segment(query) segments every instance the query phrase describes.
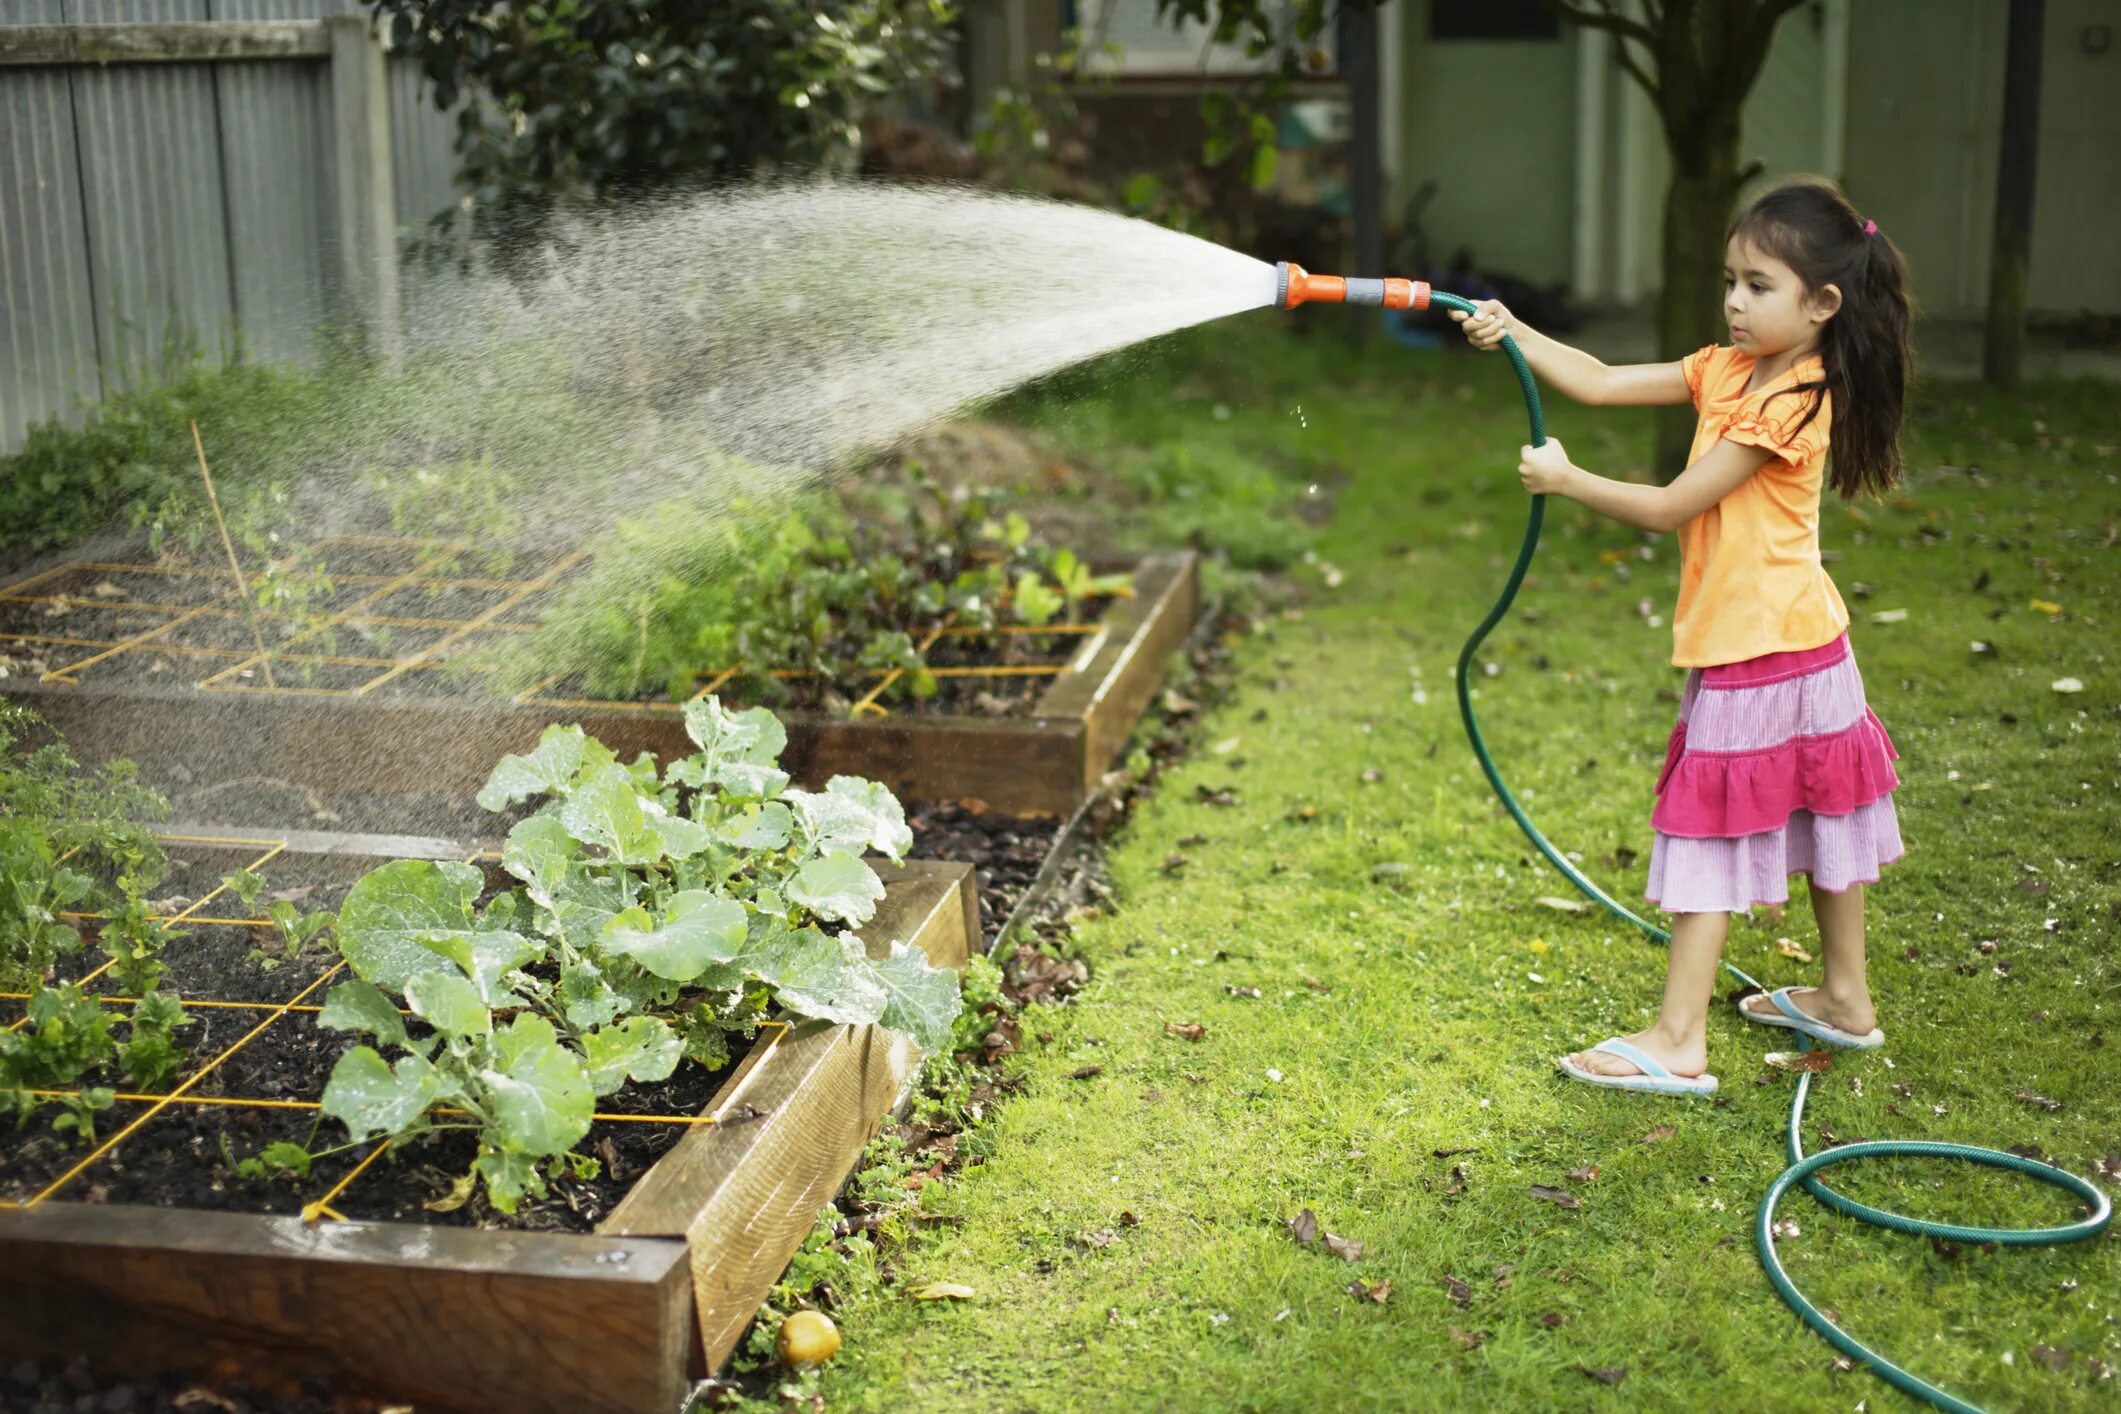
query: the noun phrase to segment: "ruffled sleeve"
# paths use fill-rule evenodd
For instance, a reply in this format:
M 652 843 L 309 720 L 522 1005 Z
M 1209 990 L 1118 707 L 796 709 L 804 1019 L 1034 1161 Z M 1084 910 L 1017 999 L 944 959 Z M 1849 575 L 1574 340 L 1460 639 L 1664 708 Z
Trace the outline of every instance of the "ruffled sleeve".
M 1823 390 L 1799 392 L 1787 389 L 1765 391 L 1745 399 L 1732 413 L 1719 435 L 1725 440 L 1766 449 L 1792 467 L 1807 465 L 1822 456 L 1828 447 L 1831 422 L 1829 395 Z M 1816 398 L 1819 411 L 1807 421 Z
M 1718 346 L 1712 344 L 1682 358 L 1680 364 L 1694 405 L 1699 409 L 1701 405 L 1705 373 L 1710 360 L 1718 353 Z

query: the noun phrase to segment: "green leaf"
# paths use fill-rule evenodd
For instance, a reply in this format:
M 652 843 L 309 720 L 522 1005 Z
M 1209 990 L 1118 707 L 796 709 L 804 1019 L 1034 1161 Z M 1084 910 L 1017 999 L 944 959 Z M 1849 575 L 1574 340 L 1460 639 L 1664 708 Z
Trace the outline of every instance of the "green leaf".
M 821 853 L 840 851 L 858 855 L 872 849 L 897 861 L 913 843 L 910 828 L 906 825 L 902 805 L 886 787 L 874 781 L 848 776 L 834 776 L 823 793 L 789 791 L 787 798 L 816 836 L 816 849 Z
M 1065 608 L 1065 599 L 1047 584 L 1036 572 L 1027 570 L 1020 574 L 1015 587 L 1012 602 L 1017 618 L 1024 624 L 1038 626 L 1048 623 Z
M 564 966 L 561 973 L 558 996 L 565 1018 L 570 1026 L 581 1029 L 605 1025 L 626 1008 L 626 1001 L 612 989 L 595 963 L 584 958 Z
M 317 1025 L 329 1029 L 368 1033 L 380 1044 L 406 1046 L 409 1038 L 401 1014 L 381 990 L 369 982 L 356 980 L 335 984 L 327 994 L 317 1019 Z
M 529 755 L 506 755 L 497 764 L 475 799 L 486 810 L 497 812 L 533 795 L 559 792 L 582 766 L 584 754 L 584 732 L 578 725 L 548 725 L 535 748 Z
M 374 1133 L 394 1135 L 413 1125 L 440 1097 L 445 1087 L 441 1075 L 424 1058 L 416 1054 L 402 1055 L 393 1069 L 372 1047 L 357 1046 L 340 1057 L 323 1092 L 321 1112 L 344 1122 L 356 1142 Z
M 725 762 L 718 765 L 710 778 L 721 790 L 733 796 L 750 799 L 770 800 L 782 793 L 788 785 L 790 778 L 787 773 L 773 766 L 746 762 Z
M 600 940 L 604 948 L 631 957 L 650 972 L 669 981 L 691 982 L 714 964 L 729 962 L 744 944 L 748 919 L 743 904 L 702 890 L 687 890 L 672 896 L 663 923 L 658 927 L 645 909 L 634 907 L 616 916 L 605 928 Z
M 687 733 L 708 758 L 710 766 L 728 761 L 772 766 L 786 748 L 786 731 L 777 718 L 766 708 L 754 708 L 732 713 L 723 708 L 716 697 L 688 701 L 683 710 Z
M 674 860 L 686 859 L 699 854 L 713 847 L 715 835 L 705 826 L 682 816 L 667 814 L 650 815 L 650 822 L 660 839 L 664 856 Z
M 354 885 L 339 913 L 338 946 L 360 978 L 400 992 L 409 977 L 440 966 L 440 940 L 454 934 L 473 935 L 473 904 L 483 888 L 483 876 L 477 868 L 463 864 L 402 859 L 373 870 Z
M 567 878 L 555 896 L 553 911 L 567 942 L 578 950 L 593 950 L 610 920 L 625 907 L 623 891 L 614 878 L 575 873 Z
M 650 826 L 632 773 L 624 766 L 613 763 L 599 769 L 576 787 L 564 804 L 559 816 L 568 834 L 580 842 L 601 847 L 614 861 L 629 865 L 647 865 L 662 859 L 661 839 Z
M 755 973 L 774 987 L 782 1003 L 804 1015 L 847 1024 L 862 1024 L 880 1020 L 888 999 L 859 942 L 850 934 L 834 938 L 810 928 L 787 934 L 784 946 Z
M 580 852 L 576 842 L 556 815 L 541 813 L 519 823 L 511 829 L 503 849 L 502 869 L 524 883 L 532 901 L 549 909 L 555 906 L 554 902 Z
M 722 822 L 721 833 L 724 842 L 737 849 L 765 851 L 786 848 L 793 831 L 793 816 L 785 804 L 775 801 L 747 806 L 742 813 Z
M 464 977 L 443 971 L 415 974 L 406 984 L 405 996 L 410 1009 L 445 1034 L 458 1037 L 488 1036 L 492 1030 L 491 1014 L 477 987 Z
M 265 1146 L 257 1157 L 270 1170 L 291 1173 L 302 1178 L 307 1178 L 310 1172 L 311 1156 L 301 1145 L 285 1141 L 276 1141 Z
M 882 1025 L 910 1034 L 923 1051 L 933 1056 L 948 1050 L 954 1022 L 963 1005 L 958 979 L 954 972 L 932 966 L 923 950 L 895 940 L 885 961 L 872 963 L 873 975 L 886 994 L 887 1003 L 880 1019 Z
M 593 1095 L 585 1068 L 578 1056 L 561 1047 L 552 1024 L 537 1015 L 521 1015 L 507 1028 L 496 1033 L 494 1044 L 499 1066 L 480 1071 L 480 1078 L 492 1091 L 494 1121 L 504 1150 L 539 1155 L 563 1153 L 588 1132 L 593 1111 Z
M 662 1019 L 635 1015 L 619 1026 L 609 1026 L 585 1033 L 581 1039 L 591 1086 L 598 1096 L 615 1092 L 629 1079 L 647 1084 L 669 1078 L 685 1051 L 681 1039 Z
M 500 1212 L 513 1215 L 525 1195 L 543 1196 L 545 1187 L 538 1173 L 536 1156 L 488 1150 L 481 1153 L 475 1163 L 475 1170 L 485 1182 L 489 1201 Z
M 454 962 L 486 1006 L 514 1005 L 514 995 L 501 981 L 507 973 L 544 954 L 542 949 L 529 939 L 512 931 L 483 929 L 471 932 L 430 933 L 420 935 L 420 943 Z
M 834 852 L 804 864 L 787 886 L 788 896 L 825 921 L 864 923 L 874 914 L 876 902 L 884 897 L 885 889 L 873 870 L 854 854 Z

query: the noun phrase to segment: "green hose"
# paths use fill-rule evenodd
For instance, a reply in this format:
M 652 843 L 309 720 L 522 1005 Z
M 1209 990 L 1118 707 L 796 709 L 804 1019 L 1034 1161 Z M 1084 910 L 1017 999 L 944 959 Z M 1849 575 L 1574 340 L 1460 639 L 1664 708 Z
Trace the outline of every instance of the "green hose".
M 2095 1237 L 2106 1229 L 2113 1213 L 2108 1197 L 2089 1181 L 2048 1164 L 2001 1151 L 1962 1144 L 1919 1141 L 1870 1141 L 1847 1144 L 1806 1158 L 1801 1143 L 1801 1126 L 1811 1075 L 1800 1074 L 1786 1130 L 1789 1165 L 1769 1186 L 1756 1215 L 1756 1242 L 1759 1258 L 1778 1294 L 1814 1330 L 1835 1347 L 1903 1391 L 1960 1414 L 1979 1414 L 1978 1409 L 1905 1371 L 1844 1333 L 1797 1290 L 1775 1252 L 1772 1230 L 1776 1205 L 1790 1188 L 1800 1183 L 1816 1200 L 1844 1214 L 1892 1230 L 1960 1242 L 2023 1246 L 2058 1245 Z M 1814 1176 L 1829 1165 L 1880 1157 L 1929 1157 L 1954 1158 L 2026 1174 L 2070 1191 L 2088 1206 L 2091 1212 L 2077 1223 L 2041 1229 L 1989 1229 L 1926 1221 L 1872 1208 L 1838 1194 Z M 1670 933 L 1625 908 L 1590 881 L 1542 836 L 1504 783 L 1482 737 L 1471 705 L 1470 690 L 1476 650 L 1509 609 L 1536 551 L 1543 524 L 1545 496 L 1534 495 L 1520 551 L 1502 593 L 1460 651 L 1455 677 L 1461 716 L 1476 757 L 1501 803 L 1541 854 L 1584 894 L 1644 931 L 1652 941 L 1669 944 Z M 1526 402 L 1532 444 L 1547 441 L 1540 398 L 1531 370 L 1514 340 L 1506 334 L 1501 343 L 1515 371 Z M 1433 307 L 1473 313 L 1473 301 L 1436 291 L 1429 300 Z M 1720 965 L 1749 987 L 1764 987 L 1726 959 Z

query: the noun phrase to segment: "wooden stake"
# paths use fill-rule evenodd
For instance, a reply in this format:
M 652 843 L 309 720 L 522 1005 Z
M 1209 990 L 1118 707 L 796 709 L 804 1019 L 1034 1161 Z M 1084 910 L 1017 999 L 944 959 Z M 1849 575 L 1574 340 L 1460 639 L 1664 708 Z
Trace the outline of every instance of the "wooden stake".
M 203 481 L 213 515 L 239 589 L 239 593 L 260 659 L 267 686 L 275 687 L 269 657 L 247 588 L 247 583 L 218 505 L 218 500 L 208 467 L 196 421 L 192 420 L 190 425 Z

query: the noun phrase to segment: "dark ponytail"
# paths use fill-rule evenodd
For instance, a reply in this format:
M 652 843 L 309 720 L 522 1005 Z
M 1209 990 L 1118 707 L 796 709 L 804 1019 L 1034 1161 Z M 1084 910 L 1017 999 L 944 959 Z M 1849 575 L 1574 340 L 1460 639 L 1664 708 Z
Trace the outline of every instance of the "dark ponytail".
M 1898 249 L 1876 225 L 1860 217 L 1837 186 L 1823 178 L 1801 178 L 1765 193 L 1735 222 L 1730 232 L 1790 267 L 1811 293 L 1833 284 L 1842 293 L 1841 309 L 1825 323 L 1820 344 L 1825 381 L 1799 384 L 1786 392 L 1809 396 L 1800 429 L 1818 415 L 1823 390 L 1833 397 L 1829 484 L 1845 499 L 1882 494 L 1898 484 L 1903 473 L 1898 441 L 1912 370 L 1910 329 L 1913 313 L 1905 263 Z

